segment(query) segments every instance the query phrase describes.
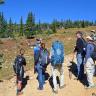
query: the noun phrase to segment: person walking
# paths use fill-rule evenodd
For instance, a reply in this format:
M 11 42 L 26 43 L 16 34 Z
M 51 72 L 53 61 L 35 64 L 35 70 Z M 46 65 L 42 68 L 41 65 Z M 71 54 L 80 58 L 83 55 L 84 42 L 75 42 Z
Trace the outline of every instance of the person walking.
M 26 59 L 24 57 L 25 50 L 24 49 L 20 49 L 20 51 L 19 55 L 16 56 L 13 67 L 14 71 L 16 75 L 17 81 L 16 79 L 17 83 L 17 96 L 22 95 L 20 94 L 24 94 L 20 91 L 22 91 L 22 86 L 23 82 L 24 74 L 26 63 Z
M 41 41 L 42 43 L 41 39 L 36 39 L 36 41 L 33 48 L 34 52 L 34 73 L 36 73 L 36 68 L 35 67 L 39 61 L 39 58 L 41 46 Z
M 96 45 L 94 45 L 94 39 L 93 41 L 92 37 L 88 36 L 86 38 L 88 42 L 86 50 L 86 54 L 85 58 L 86 56 L 85 61 L 85 69 L 84 67 L 85 71 L 86 75 L 87 75 L 88 87 L 85 88 L 91 88 L 95 87 L 95 85 L 93 81 L 93 78 L 95 70 L 94 57 L 92 55 L 95 49 L 94 50 L 95 47 L 94 46 L 96 46 Z
M 47 66 L 48 65 L 50 61 L 49 60 L 49 53 L 47 49 L 45 47 L 45 43 L 41 43 L 41 48 L 40 48 L 38 61 L 35 67 L 36 71 L 38 75 L 38 81 L 39 85 L 38 90 L 43 90 L 44 88 L 44 86 L 43 86 L 45 83 L 45 73 Z
M 76 34 L 77 38 L 76 45 L 74 51 L 75 54 L 76 52 L 77 64 L 77 72 L 78 70 L 77 75 L 77 80 L 79 80 L 83 79 L 84 73 L 84 60 L 86 52 L 85 49 L 86 51 L 86 42 L 83 37 L 83 33 L 80 31 L 79 30 Z
M 62 42 L 57 40 L 58 41 L 54 41 L 52 44 L 50 55 L 51 59 L 51 67 L 52 71 L 53 83 L 54 87 L 53 91 L 54 93 L 58 93 L 58 92 L 57 77 L 56 79 L 57 75 L 56 71 L 57 73 L 57 70 L 60 74 L 60 88 L 64 88 L 64 46 Z

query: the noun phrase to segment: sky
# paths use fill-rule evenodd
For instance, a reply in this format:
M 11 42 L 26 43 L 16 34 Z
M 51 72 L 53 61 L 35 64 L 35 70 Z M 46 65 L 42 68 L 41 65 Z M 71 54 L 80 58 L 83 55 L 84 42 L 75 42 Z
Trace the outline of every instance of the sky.
M 91 21 L 96 20 L 96 0 L 5 0 L 5 4 L 0 5 L 0 12 L 3 12 L 6 19 L 9 20 L 10 16 L 11 17 L 13 21 L 19 23 L 21 16 L 22 16 L 25 23 L 27 16 L 28 12 L 32 11 L 35 15 L 36 22 L 39 22 L 39 20 L 42 22 L 47 22 L 49 23 L 53 21 L 53 19 L 62 20 L 60 19 L 67 20 L 65 19 L 80 20 L 89 20 Z

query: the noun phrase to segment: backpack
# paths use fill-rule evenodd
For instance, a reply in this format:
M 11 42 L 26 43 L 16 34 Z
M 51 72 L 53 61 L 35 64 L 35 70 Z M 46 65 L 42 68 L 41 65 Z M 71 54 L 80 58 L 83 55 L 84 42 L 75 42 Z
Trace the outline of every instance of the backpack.
M 52 43 L 52 48 L 51 52 L 52 50 L 51 57 L 51 63 L 53 66 L 62 64 L 64 61 L 64 47 L 63 43 L 59 41 L 56 41 Z
M 23 64 L 26 63 L 25 58 L 24 57 L 19 55 L 20 56 L 17 56 L 13 65 L 14 72 L 18 75 L 21 76 L 25 73 L 24 72 Z
M 34 60 L 35 64 L 37 64 L 39 59 L 40 51 L 40 47 L 39 46 L 35 46 L 34 49 Z
M 96 44 L 93 44 L 94 48 L 94 50 L 91 55 L 92 58 L 95 62 L 96 60 Z
M 47 65 L 50 63 L 49 55 L 49 51 L 48 53 L 47 49 L 41 49 L 40 52 L 40 63 L 42 66 Z

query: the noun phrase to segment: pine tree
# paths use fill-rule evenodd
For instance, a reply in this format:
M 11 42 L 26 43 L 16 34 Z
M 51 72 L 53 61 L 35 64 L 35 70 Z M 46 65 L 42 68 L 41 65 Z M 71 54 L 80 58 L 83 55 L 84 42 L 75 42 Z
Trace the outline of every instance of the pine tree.
M 17 23 L 15 21 L 13 31 L 14 32 L 16 33 L 17 31 Z
M 41 24 L 42 26 L 40 19 L 39 22 L 36 27 L 37 33 L 35 34 L 41 34 L 42 33 L 42 29 L 41 26 L 42 28 Z
M 83 21 L 85 20 L 81 21 L 81 27 L 84 28 L 85 28 L 85 21 Z
M 34 31 L 33 31 L 35 24 L 35 16 L 31 13 L 33 12 L 29 12 L 28 15 L 26 22 L 26 29 L 27 33 L 26 31 L 27 35 L 26 33 L 27 36 L 34 35 Z
M 0 37 L 7 37 L 7 32 L 6 34 L 7 30 L 7 21 L 6 21 L 2 12 L 0 12 Z
M 0 0 L 0 4 L 4 4 L 4 0 Z
M 57 32 L 56 27 L 56 22 L 54 20 L 51 25 L 51 31 L 52 29 L 53 33 L 56 33 Z
M 24 35 L 23 32 L 24 34 L 23 30 L 24 32 L 23 27 L 23 18 L 21 16 L 20 23 L 20 36 L 22 36 Z
M 9 20 L 8 29 L 8 35 L 9 37 L 13 37 L 13 25 L 11 17 Z

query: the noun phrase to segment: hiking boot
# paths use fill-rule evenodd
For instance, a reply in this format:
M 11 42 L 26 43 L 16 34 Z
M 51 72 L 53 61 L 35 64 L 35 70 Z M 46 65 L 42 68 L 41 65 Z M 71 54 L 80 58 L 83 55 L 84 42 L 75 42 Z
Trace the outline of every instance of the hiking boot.
M 40 87 L 36 88 L 39 90 L 43 90 L 43 88 L 38 88 Z
M 17 96 L 21 96 L 23 93 L 24 92 L 19 92 L 18 91 Z
M 77 77 L 75 77 L 74 80 L 79 80 L 79 78 Z
M 92 96 L 96 96 L 96 94 L 94 93 L 92 93 Z
M 61 86 L 60 85 L 60 89 L 62 89 L 67 86 L 65 85 Z
M 58 90 L 54 90 L 53 88 L 53 93 L 58 94 Z
M 85 89 L 87 89 L 96 88 L 96 85 L 91 86 L 85 87 Z

